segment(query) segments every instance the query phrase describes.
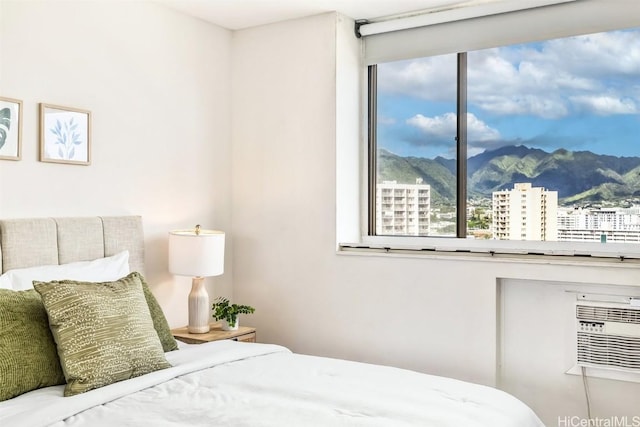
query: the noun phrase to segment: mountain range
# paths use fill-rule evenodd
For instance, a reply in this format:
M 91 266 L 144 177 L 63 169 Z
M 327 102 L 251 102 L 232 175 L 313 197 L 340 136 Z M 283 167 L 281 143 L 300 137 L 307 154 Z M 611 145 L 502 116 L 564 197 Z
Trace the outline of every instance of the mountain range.
M 534 186 L 557 191 L 561 204 L 581 204 L 626 199 L 640 196 L 640 157 L 621 157 L 595 154 L 589 151 L 571 151 L 564 149 L 559 149 L 550 153 L 541 149 L 518 146 L 504 146 L 494 150 L 489 150 L 468 159 L 468 197 L 491 197 L 493 191 L 513 188 L 514 183 L 529 182 Z M 456 160 L 439 157 L 432 159 L 416 157 L 402 157 L 383 149 L 379 149 L 378 158 L 378 181 L 396 181 L 400 183 L 415 183 L 417 178 L 421 178 L 423 182 L 431 186 L 432 198 L 435 203 L 454 203 L 456 190 Z

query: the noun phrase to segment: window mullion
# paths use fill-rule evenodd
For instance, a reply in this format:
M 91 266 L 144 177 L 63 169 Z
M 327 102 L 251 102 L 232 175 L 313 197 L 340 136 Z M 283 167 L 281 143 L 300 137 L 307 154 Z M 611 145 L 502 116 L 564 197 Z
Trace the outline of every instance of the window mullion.
M 370 65 L 368 68 L 368 191 L 368 235 L 376 235 L 376 213 L 377 169 L 377 65 Z
M 458 238 L 466 238 L 467 230 L 467 211 L 466 207 L 467 201 L 467 53 L 458 53 L 457 68 L 457 135 L 456 139 L 457 143 L 457 199 L 456 203 L 457 207 L 457 223 L 456 232 Z

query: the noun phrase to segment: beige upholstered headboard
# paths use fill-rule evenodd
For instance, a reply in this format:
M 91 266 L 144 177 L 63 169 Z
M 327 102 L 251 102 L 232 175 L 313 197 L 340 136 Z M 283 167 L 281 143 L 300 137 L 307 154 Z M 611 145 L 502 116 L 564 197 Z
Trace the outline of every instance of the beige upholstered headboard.
M 81 217 L 12 219 L 0 220 L 0 273 L 13 269 L 45 265 L 65 264 L 71 262 L 91 260 L 114 255 L 124 250 L 129 250 L 129 262 L 131 271 L 138 271 L 144 274 L 144 238 L 141 216 L 112 216 L 110 217 Z

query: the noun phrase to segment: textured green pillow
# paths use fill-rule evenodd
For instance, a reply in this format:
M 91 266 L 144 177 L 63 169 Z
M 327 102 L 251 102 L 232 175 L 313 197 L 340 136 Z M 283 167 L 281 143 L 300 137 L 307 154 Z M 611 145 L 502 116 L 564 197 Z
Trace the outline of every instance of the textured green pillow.
M 139 272 L 134 272 L 129 275 L 129 277 L 138 277 L 141 281 L 146 301 L 153 321 L 154 327 L 158 335 L 163 347 L 163 351 L 167 352 L 177 350 L 178 346 L 176 341 L 172 334 L 165 316 L 159 304 L 148 286 L 143 276 Z
M 64 384 L 65 380 L 56 350 L 55 343 L 50 331 L 46 312 L 39 296 L 34 290 L 20 291 L 0 289 L 0 401 L 6 400 L 35 389 L 55 385 Z
M 34 287 L 41 297 L 49 319 L 49 324 L 56 343 L 62 367 L 67 383 L 64 394 L 70 396 L 171 366 L 165 359 L 162 345 L 154 328 L 139 275 L 132 274 L 117 281 L 96 283 L 65 280 L 48 282 L 34 282 Z

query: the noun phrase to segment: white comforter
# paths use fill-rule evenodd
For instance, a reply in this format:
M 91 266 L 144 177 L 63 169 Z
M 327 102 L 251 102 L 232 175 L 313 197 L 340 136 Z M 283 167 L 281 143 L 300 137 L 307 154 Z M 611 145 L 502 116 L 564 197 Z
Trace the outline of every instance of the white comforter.
M 166 354 L 173 367 L 72 397 L 62 398 L 62 386 L 46 388 L 0 403 L 0 427 L 74 426 L 89 427 L 136 426 L 313 427 L 368 426 L 401 427 L 405 426 L 436 427 L 544 427 L 541 422 L 528 407 L 513 397 L 496 389 L 394 368 L 295 354 L 280 346 L 219 341 L 185 348 Z

